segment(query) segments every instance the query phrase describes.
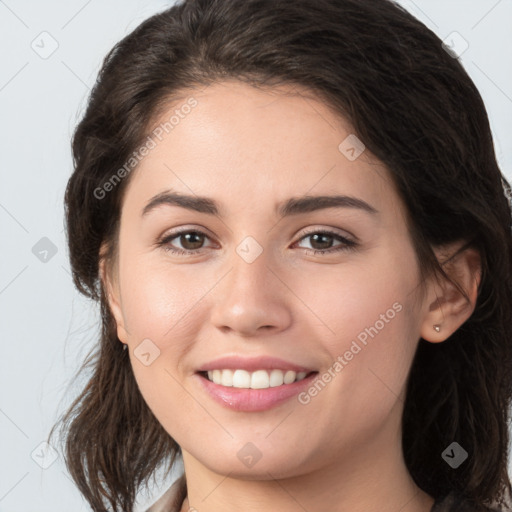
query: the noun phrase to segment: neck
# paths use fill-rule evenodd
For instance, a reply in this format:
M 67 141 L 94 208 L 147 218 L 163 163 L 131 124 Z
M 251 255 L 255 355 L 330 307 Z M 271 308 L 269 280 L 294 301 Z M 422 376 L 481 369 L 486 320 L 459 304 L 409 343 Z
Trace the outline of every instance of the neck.
M 241 510 L 248 512 L 260 512 L 264 510 L 278 510 L 282 512 L 295 512 L 302 509 L 311 512 L 327 510 L 334 512 L 366 512 L 373 509 L 382 512 L 430 512 L 435 500 L 419 488 L 412 479 L 404 462 L 401 447 L 401 433 L 397 436 L 397 425 L 393 421 L 374 436 L 367 436 L 335 456 L 330 464 L 291 476 L 272 478 L 277 472 L 275 468 L 261 468 L 257 476 L 254 472 L 256 465 L 246 477 L 238 474 L 234 477 L 233 472 L 223 475 L 210 470 L 188 452 L 182 449 L 188 494 L 181 511 L 196 510 L 203 512 L 233 512 Z

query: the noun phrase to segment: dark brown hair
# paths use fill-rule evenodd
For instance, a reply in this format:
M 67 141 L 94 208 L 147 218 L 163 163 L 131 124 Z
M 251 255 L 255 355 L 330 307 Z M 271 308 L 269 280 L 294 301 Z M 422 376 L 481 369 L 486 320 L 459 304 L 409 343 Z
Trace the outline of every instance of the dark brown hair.
M 101 303 L 102 325 L 100 343 L 81 368 L 91 372 L 88 383 L 58 424 L 64 432 L 66 464 L 76 484 L 95 511 L 131 511 L 137 492 L 162 463 L 170 470 L 181 450 L 152 414 L 137 387 L 127 352 L 123 352 L 99 274 L 100 246 L 106 244 L 105 261 L 114 261 L 122 198 L 129 176 L 100 198 L 97 191 L 123 166 L 147 135 L 152 123 L 168 101 L 200 86 L 233 78 L 261 88 L 290 83 L 312 92 L 349 122 L 358 138 L 387 167 L 408 212 L 411 236 L 423 276 L 434 275 L 451 279 L 435 257 L 432 249 L 458 240 L 478 249 L 481 255 L 482 275 L 476 307 L 470 318 L 443 343 L 429 343 L 421 338 L 409 375 L 403 415 L 403 447 L 406 464 L 417 485 L 436 499 L 456 490 L 478 507 L 503 502 L 512 488 L 507 474 L 508 426 L 512 388 L 512 252 L 510 187 L 497 165 L 488 118 L 481 96 L 459 61 L 442 47 L 440 39 L 407 11 L 388 0 L 186 0 L 146 20 L 108 52 L 72 142 L 74 167 L 65 195 L 67 231 L 73 279 L 80 292 Z M 461 466 L 453 470 L 441 457 L 442 451 L 455 440 L 470 454 Z

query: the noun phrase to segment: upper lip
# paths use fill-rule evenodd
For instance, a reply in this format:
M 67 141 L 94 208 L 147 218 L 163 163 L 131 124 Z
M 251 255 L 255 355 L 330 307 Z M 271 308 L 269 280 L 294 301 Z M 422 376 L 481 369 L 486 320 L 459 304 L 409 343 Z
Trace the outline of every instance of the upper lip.
M 242 369 L 250 372 L 263 369 L 266 370 L 278 369 L 283 370 L 291 370 L 297 372 L 309 372 L 314 371 L 313 369 L 277 358 L 267 356 L 263 356 L 248 358 L 237 356 L 226 356 L 211 361 L 201 366 L 198 372 L 210 371 L 212 370 L 221 369 Z

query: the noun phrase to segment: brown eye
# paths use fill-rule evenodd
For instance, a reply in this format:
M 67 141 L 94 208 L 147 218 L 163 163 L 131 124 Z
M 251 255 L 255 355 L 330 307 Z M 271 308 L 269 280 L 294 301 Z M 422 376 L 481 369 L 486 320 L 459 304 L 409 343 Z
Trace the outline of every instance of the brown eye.
M 309 235 L 311 242 L 312 248 L 320 250 L 329 249 L 332 245 L 334 238 L 332 235 L 321 233 L 316 233 L 318 234 Z
M 163 247 L 165 251 L 175 254 L 186 255 L 199 254 L 204 247 L 205 240 L 210 240 L 207 234 L 197 230 L 185 230 L 173 233 L 162 239 L 158 245 Z M 353 249 L 359 244 L 340 235 L 340 234 L 324 230 L 309 233 L 303 236 L 298 243 L 300 244 L 303 240 L 310 240 L 311 249 L 305 247 L 306 252 L 312 252 L 315 254 L 328 254 Z M 177 242 L 182 248 L 176 246 Z M 338 245 L 332 245 L 337 241 Z
M 163 247 L 166 251 L 177 254 L 191 254 L 198 253 L 201 248 L 202 250 L 205 239 L 209 239 L 206 234 L 196 230 L 189 230 L 187 231 L 175 232 L 162 239 L 158 244 L 158 245 Z M 175 247 L 177 242 L 181 247 Z
M 337 233 L 323 230 L 324 231 L 317 231 L 308 233 L 300 239 L 299 244 L 304 240 L 309 240 L 311 248 L 304 247 L 307 253 L 313 251 L 314 254 L 326 254 L 353 249 L 358 245 L 357 242 L 351 240 Z M 340 242 L 334 246 L 334 242 Z
M 188 232 L 178 236 L 182 246 L 186 250 L 193 250 L 201 248 L 204 241 L 205 236 L 201 233 L 195 232 Z

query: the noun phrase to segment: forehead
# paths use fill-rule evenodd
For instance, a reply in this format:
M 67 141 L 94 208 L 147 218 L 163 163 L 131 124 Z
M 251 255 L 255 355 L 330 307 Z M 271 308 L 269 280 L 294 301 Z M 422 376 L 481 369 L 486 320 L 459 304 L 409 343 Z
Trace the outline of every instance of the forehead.
M 386 201 L 397 201 L 397 196 L 386 169 L 358 140 L 347 122 L 311 93 L 294 86 L 283 86 L 260 89 L 235 80 L 210 85 L 202 90 L 191 89 L 169 103 L 154 122 L 149 134 L 154 146 L 140 162 L 134 171 L 124 201 L 136 202 L 139 206 L 150 197 L 169 189 L 204 196 L 215 196 L 220 204 L 225 204 L 237 211 L 260 207 L 268 202 L 270 207 L 292 196 L 315 195 L 334 193 L 357 195 L 378 208 Z

